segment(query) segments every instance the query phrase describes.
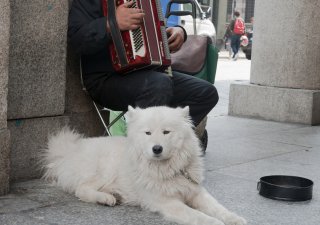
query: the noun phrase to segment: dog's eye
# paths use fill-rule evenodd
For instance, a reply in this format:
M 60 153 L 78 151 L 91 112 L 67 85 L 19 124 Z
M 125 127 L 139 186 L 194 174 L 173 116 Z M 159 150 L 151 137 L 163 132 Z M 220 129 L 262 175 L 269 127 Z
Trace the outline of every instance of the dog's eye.
M 164 130 L 163 133 L 165 135 L 170 133 L 170 131 Z
M 148 131 L 144 133 L 147 135 L 151 135 L 151 132 Z

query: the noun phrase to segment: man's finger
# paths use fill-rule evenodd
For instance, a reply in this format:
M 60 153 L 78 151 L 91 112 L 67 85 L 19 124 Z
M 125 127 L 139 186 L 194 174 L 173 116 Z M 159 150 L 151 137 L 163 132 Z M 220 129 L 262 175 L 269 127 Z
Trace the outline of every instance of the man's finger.
M 133 13 L 135 14 L 130 14 L 129 17 L 132 18 L 139 19 L 143 19 L 145 15 L 145 13 Z
M 122 4 L 124 6 L 122 7 L 128 8 L 133 5 L 134 2 L 133 1 L 129 1 L 127 2 L 126 2 Z
M 130 30 L 134 30 L 139 28 L 140 26 L 141 25 L 133 24 L 132 24 L 129 29 Z
M 143 13 L 144 14 L 142 9 L 137 8 L 133 8 L 131 9 L 130 9 L 129 13 L 132 14 L 139 14 Z
M 168 41 L 170 43 L 176 41 L 176 35 L 173 33 L 169 36 Z

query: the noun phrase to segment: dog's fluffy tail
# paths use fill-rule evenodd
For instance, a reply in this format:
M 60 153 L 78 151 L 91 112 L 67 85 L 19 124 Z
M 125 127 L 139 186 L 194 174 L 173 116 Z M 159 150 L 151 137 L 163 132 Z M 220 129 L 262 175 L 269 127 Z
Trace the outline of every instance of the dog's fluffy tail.
M 71 154 L 77 150 L 77 142 L 84 137 L 68 127 L 66 127 L 57 133 L 49 137 L 48 144 L 41 157 L 42 170 L 44 170 L 43 179 L 51 181 L 54 181 L 56 177 L 59 172 L 59 164 L 66 160 L 67 156 Z

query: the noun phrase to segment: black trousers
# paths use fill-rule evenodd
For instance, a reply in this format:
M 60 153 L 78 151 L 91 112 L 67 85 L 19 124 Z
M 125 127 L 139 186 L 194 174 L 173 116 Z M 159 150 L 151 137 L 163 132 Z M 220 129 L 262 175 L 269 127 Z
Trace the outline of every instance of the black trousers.
M 241 40 L 241 35 L 232 35 L 231 38 L 231 47 L 234 54 L 233 53 L 233 58 L 239 51 L 241 42 L 240 38 Z
M 160 72 L 149 70 L 143 70 L 124 75 L 111 74 L 113 75 L 97 74 L 85 75 L 84 82 L 88 90 L 94 101 L 101 105 L 117 111 L 126 111 L 129 106 L 145 108 L 151 106 L 157 106 L 164 105 L 172 107 L 180 107 L 189 106 L 190 110 L 190 115 L 195 126 L 199 124 L 201 121 L 211 110 L 217 103 L 219 98 L 216 88 L 210 83 L 192 76 L 176 72 L 173 72 L 173 76 L 169 77 L 165 74 Z

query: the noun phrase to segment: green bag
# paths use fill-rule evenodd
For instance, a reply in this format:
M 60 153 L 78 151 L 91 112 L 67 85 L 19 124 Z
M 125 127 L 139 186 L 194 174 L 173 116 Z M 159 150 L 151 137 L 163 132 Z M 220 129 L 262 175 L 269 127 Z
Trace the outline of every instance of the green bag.
M 109 130 L 112 136 L 126 136 L 126 122 L 124 117 L 122 117 L 112 125 Z M 115 119 L 117 117 L 123 112 L 119 111 L 110 111 L 109 117 L 109 121 L 111 121 Z
M 217 68 L 218 56 L 218 50 L 214 45 L 210 44 L 208 44 L 207 49 L 207 53 L 206 60 L 202 69 L 200 72 L 194 75 L 195 76 L 202 79 L 206 80 L 214 85 L 216 73 Z

